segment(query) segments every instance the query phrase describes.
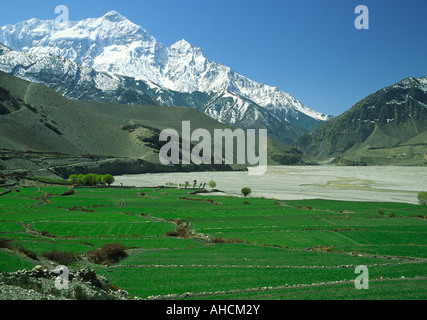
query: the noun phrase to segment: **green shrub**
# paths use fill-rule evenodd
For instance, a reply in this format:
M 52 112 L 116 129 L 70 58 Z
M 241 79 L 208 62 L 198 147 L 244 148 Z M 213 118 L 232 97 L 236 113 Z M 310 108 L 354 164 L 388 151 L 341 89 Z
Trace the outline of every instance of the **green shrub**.
M 208 186 L 212 189 L 216 188 L 217 185 L 215 181 L 213 180 L 212 180 L 208 182 Z
M 242 189 L 241 192 L 244 196 L 245 198 L 252 193 L 252 190 L 249 188 L 246 187 Z
M 97 175 L 93 174 L 88 174 L 82 177 L 81 182 L 83 185 L 89 186 L 93 186 L 97 184 Z
M 78 175 L 72 174 L 74 175 L 70 175 L 69 179 L 68 179 L 71 184 L 75 184 L 77 183 Z
M 103 176 L 101 181 L 105 184 L 108 184 L 109 186 L 115 182 L 115 180 L 113 176 L 109 174 Z
M 83 174 L 79 174 L 77 177 L 76 182 L 76 184 L 82 184 L 82 180 L 84 176 Z
M 417 198 L 421 206 L 422 205 L 427 205 L 427 192 L 419 192 Z
M 105 183 L 103 181 L 103 176 L 101 175 L 96 175 L 95 180 L 96 184 L 99 184 L 104 185 Z
M 77 175 L 74 174 L 70 176 L 68 180 L 65 180 L 69 183 L 74 184 L 78 184 L 82 185 L 89 186 L 103 185 L 108 184 L 109 186 L 115 182 L 115 179 L 111 174 L 101 175 L 90 173 L 85 175 L 81 174 Z

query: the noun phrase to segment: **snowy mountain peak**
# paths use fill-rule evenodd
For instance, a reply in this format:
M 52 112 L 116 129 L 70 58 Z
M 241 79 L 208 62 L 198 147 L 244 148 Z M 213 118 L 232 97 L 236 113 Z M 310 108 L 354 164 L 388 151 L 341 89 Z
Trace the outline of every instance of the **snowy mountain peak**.
M 170 49 L 173 49 L 182 52 L 188 52 L 192 47 L 190 43 L 184 39 L 183 39 L 170 46 Z
M 0 28 L 0 41 L 12 49 L 37 54 L 41 53 L 57 55 L 100 71 L 110 72 L 134 78 L 138 80 L 148 80 L 164 88 L 181 92 L 192 92 L 197 91 L 206 92 L 228 90 L 254 102 L 258 105 L 277 114 L 292 122 L 293 118 L 298 123 L 301 113 L 310 118 L 314 124 L 324 121 L 329 117 L 310 109 L 288 94 L 274 87 L 258 83 L 234 72 L 232 68 L 208 59 L 199 47 L 193 47 L 187 40 L 180 40 L 168 48 L 152 36 L 142 27 L 133 23 L 113 9 L 100 18 L 88 19 L 77 22 L 70 22 L 70 28 L 58 30 L 54 28 L 54 21 L 41 21 L 36 19 L 20 23 L 13 26 L 8 25 Z
M 121 15 L 121 14 L 114 10 L 111 10 L 102 17 L 104 19 L 108 20 L 112 22 L 116 22 L 125 20 L 129 20 L 127 18 Z

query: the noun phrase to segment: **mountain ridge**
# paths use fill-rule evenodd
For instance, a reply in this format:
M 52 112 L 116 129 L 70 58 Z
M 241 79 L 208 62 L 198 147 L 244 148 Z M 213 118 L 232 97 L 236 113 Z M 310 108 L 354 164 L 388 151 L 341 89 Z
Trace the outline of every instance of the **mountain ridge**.
M 80 100 L 114 102 L 123 104 L 146 105 L 159 105 L 186 106 L 198 109 L 219 122 L 247 129 L 254 128 L 258 129 L 265 128 L 269 130 L 269 135 L 282 143 L 289 144 L 308 130 L 293 126 L 281 117 L 274 114 L 245 98 L 226 90 L 206 93 L 202 92 L 184 93 L 165 89 L 149 81 L 141 80 L 105 72 L 100 72 L 59 56 L 48 54 L 32 54 L 13 50 L 5 46 L 0 46 L 0 70 L 29 81 L 43 84 L 47 86 L 68 98 Z M 250 104 L 250 110 L 243 107 Z M 225 97 L 223 92 L 230 93 Z
M 408 77 L 390 86 L 379 90 L 363 99 L 350 109 L 328 122 L 320 125 L 311 132 L 297 139 L 293 144 L 309 158 L 314 161 L 330 161 L 344 165 L 350 164 L 355 165 L 389 164 L 402 165 L 427 165 L 427 143 L 425 139 L 427 128 L 427 76 L 419 78 Z
M 224 125 L 193 108 L 183 107 L 120 105 L 116 103 L 79 101 L 68 99 L 44 85 L 30 82 L 0 71 L 0 153 L 6 154 L 0 158 L 0 168 L 4 174 L 31 174 L 39 176 L 40 172 L 48 175 L 57 174 L 68 179 L 68 174 L 75 173 L 89 172 L 123 174 L 132 174 L 152 172 L 191 171 L 245 170 L 246 165 L 190 165 L 164 166 L 160 164 L 159 152 L 163 145 L 159 140 L 160 132 L 169 128 L 181 131 L 183 121 L 189 121 L 200 125 L 212 134 L 215 129 L 236 129 L 235 127 Z M 267 157 L 269 165 L 305 163 L 306 159 L 295 149 L 268 138 L 268 150 Z M 19 153 L 35 154 L 40 153 L 33 162 Z
M 200 48 L 192 47 L 188 41 L 181 40 L 172 45 L 167 47 L 154 38 L 142 27 L 135 24 L 115 11 L 111 11 L 99 18 L 91 18 L 76 22 L 70 22 L 70 28 L 62 30 L 53 29 L 53 21 L 30 20 L 11 25 L 0 27 L 0 41 L 13 49 L 31 53 L 48 53 L 61 56 L 76 62 L 93 68 L 98 71 L 105 71 L 131 77 L 137 80 L 148 80 L 164 88 L 180 92 L 190 92 L 199 91 L 204 92 L 228 90 L 251 100 L 261 106 L 282 117 L 293 125 L 298 125 L 310 130 L 320 123 L 329 120 L 330 116 L 325 115 L 310 109 L 293 97 L 277 88 L 258 83 L 236 73 L 229 67 L 208 59 Z M 301 116 L 307 118 L 299 122 Z

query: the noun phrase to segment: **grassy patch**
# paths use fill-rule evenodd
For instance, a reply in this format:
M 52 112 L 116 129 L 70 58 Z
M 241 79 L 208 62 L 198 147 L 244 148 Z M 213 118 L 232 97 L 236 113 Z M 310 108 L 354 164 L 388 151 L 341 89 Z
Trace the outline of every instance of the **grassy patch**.
M 74 194 L 62 196 L 69 188 L 58 187 L 26 188 L 2 196 L 0 206 L 0 238 L 4 239 L 3 247 L 0 251 L 0 271 L 12 271 L 33 266 L 23 252 L 27 252 L 56 261 L 96 265 L 96 270 L 130 293 L 144 298 L 153 295 L 179 294 L 194 292 L 198 298 L 273 299 L 338 299 L 391 298 L 401 284 L 404 298 L 425 299 L 427 294 L 422 288 L 426 265 L 418 259 L 427 257 L 427 225 L 423 206 L 395 203 L 354 202 L 315 200 L 285 201 L 251 198 L 249 206 L 239 198 L 220 196 L 213 198 L 195 194 L 190 190 L 167 188 L 146 188 L 130 189 L 108 188 L 76 188 Z M 372 281 L 372 291 L 366 292 L 355 290 L 352 281 L 358 276 L 354 273 L 356 265 L 368 265 Z M 89 257 L 89 261 L 72 261 L 76 256 Z M 311 288 L 297 286 L 315 283 Z M 235 292 L 221 295 L 211 292 Z M 281 288 L 287 284 L 296 288 Z M 18 253 L 11 254 L 10 247 Z M 269 287 L 273 289 L 255 290 Z

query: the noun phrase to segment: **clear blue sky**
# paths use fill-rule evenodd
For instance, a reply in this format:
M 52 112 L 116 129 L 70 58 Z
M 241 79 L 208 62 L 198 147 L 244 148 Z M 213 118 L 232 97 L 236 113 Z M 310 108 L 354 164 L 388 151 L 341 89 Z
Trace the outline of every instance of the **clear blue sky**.
M 67 5 L 70 11 L 70 20 L 79 20 L 90 17 L 99 17 L 113 9 L 140 25 L 165 45 L 169 45 L 184 38 L 194 46 L 201 47 L 208 58 L 232 67 L 235 71 L 256 81 L 274 86 L 293 95 L 309 107 L 327 114 L 339 115 L 369 94 L 409 76 L 418 77 L 427 75 L 427 1 L 423 0 L 229 0 L 102 0 L 64 0 L 54 1 L 14 0 L 1 3 L 0 25 L 13 24 L 34 17 L 41 19 L 55 19 L 54 9 L 58 5 Z M 354 23 L 357 16 L 354 12 L 357 5 L 366 5 L 370 12 L 370 30 L 356 30 Z

